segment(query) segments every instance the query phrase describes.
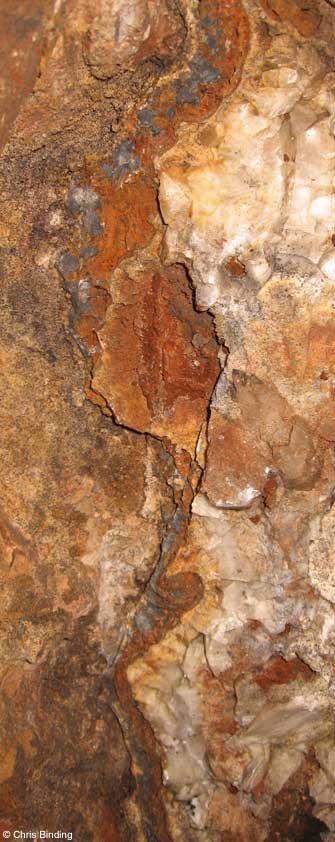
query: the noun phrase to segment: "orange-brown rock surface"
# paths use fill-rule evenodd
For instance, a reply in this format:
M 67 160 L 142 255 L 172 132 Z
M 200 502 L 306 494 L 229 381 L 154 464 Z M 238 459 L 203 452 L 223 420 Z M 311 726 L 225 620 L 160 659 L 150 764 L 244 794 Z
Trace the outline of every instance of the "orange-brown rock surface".
M 335 251 L 335 10 L 333 0 L 50 0 L 0 0 L 1 143 L 0 526 L 1 623 L 0 832 L 4 838 L 64 838 L 89 842 L 335 842 L 335 572 L 334 353 Z

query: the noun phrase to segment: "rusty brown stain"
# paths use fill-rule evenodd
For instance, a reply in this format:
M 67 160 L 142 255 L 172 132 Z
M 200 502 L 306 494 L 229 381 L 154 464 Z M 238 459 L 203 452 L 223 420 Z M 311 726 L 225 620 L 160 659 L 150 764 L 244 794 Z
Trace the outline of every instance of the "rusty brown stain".
M 312 680 L 315 676 L 312 670 L 303 662 L 298 657 L 287 661 L 281 657 L 271 658 L 262 671 L 255 675 L 254 680 L 264 691 L 270 689 L 272 685 L 285 684 L 301 679 L 304 681 Z
M 314 9 L 312 3 L 306 3 L 305 0 L 261 0 L 261 4 L 266 12 L 276 19 L 280 18 L 282 20 L 292 24 L 297 31 L 303 36 L 308 38 L 316 33 L 321 20 L 321 15 Z

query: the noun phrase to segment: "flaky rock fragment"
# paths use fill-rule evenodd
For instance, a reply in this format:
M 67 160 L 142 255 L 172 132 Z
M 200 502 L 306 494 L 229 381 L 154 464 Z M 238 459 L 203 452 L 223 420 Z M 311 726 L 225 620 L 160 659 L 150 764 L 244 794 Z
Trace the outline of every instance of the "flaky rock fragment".
M 111 286 L 112 303 L 107 312 L 104 328 L 98 333 L 102 352 L 92 380 L 92 388 L 105 397 L 119 424 L 162 438 L 169 438 L 175 445 L 188 451 L 194 456 L 201 427 L 219 370 L 217 358 L 217 346 L 213 336 L 211 320 L 206 314 L 195 314 L 186 275 L 181 268 L 162 271 L 157 263 L 147 262 L 141 268 L 129 267 L 128 272 L 115 273 Z

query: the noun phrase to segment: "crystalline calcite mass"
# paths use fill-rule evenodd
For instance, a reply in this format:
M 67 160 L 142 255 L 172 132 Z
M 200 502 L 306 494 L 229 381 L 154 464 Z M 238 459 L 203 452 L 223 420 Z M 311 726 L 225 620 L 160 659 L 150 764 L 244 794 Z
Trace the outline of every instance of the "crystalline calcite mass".
M 169 571 L 196 569 L 205 585 L 204 597 L 166 639 L 129 668 L 132 688 L 162 747 L 164 779 L 203 839 L 212 839 L 222 832 L 232 832 L 235 839 L 268 839 L 274 798 L 306 764 L 308 758 L 334 746 L 334 666 L 335 601 L 333 488 L 335 479 L 334 348 L 335 253 L 334 242 L 335 110 L 333 56 L 334 18 L 329 13 L 308 40 L 286 22 L 270 20 L 250 5 L 251 43 L 241 84 L 207 121 L 180 127 L 176 144 L 155 162 L 160 181 L 160 206 L 166 227 L 165 240 L 166 260 L 185 264 L 194 285 L 197 308 L 211 312 L 218 341 L 221 372 L 212 395 L 208 422 L 202 436 L 203 475 L 194 499 L 187 547 L 179 551 Z M 307 786 L 315 803 L 313 814 L 325 823 L 324 839 L 331 839 L 335 826 L 334 768 L 319 761 L 321 768 L 310 773 Z
M 3 71 L 0 175 L 4 213 L 0 223 L 3 282 L 0 351 L 1 486 L 0 519 L 1 631 L 0 833 L 65 830 L 80 842 L 335 842 L 335 11 L 333 0 L 70 0 L 66 3 L 14 0 L 12 10 L 1 2 Z

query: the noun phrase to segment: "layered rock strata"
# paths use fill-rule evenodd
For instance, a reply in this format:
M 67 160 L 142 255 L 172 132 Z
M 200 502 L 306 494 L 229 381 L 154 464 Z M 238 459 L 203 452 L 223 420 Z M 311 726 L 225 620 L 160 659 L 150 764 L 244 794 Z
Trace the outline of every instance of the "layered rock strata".
M 335 8 L 326 0 L 311 4 L 296 0 L 98 0 L 58 1 L 30 11 L 18 1 L 11 31 L 23 40 L 18 52 L 10 37 L 1 49 L 6 58 L 2 165 L 3 215 L 0 238 L 3 255 L 2 378 L 2 495 L 0 513 L 1 566 L 3 587 L 1 653 L 3 727 L 0 763 L 0 831 L 63 829 L 82 842 L 269 842 L 335 839 L 335 574 L 333 569 L 335 464 L 334 363 L 335 240 L 334 211 L 335 143 Z M 22 79 L 16 108 L 10 96 L 19 65 Z M 28 60 L 24 44 L 35 44 Z

